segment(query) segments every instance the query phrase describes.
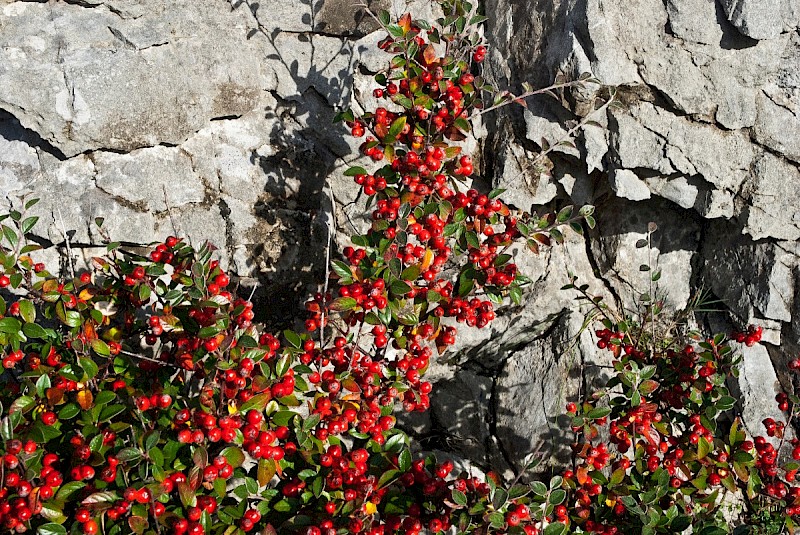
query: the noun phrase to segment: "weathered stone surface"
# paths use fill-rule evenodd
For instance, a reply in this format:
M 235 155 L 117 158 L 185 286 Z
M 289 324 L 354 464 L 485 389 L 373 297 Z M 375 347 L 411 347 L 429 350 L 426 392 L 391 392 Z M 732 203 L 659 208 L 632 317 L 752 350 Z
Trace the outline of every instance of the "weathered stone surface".
M 245 22 L 219 4 L 184 3 L 171 9 L 181 16 L 173 17 L 161 9 L 135 20 L 122 19 L 106 9 L 89 9 L 71 4 L 17 2 L 5 6 L 0 14 L 0 107 L 14 114 L 25 127 L 33 130 L 67 156 L 99 148 L 127 151 L 152 145 L 181 143 L 213 117 L 241 115 L 259 106 L 264 89 L 272 88 L 272 78 L 265 73 L 258 47 L 244 38 L 247 32 Z M 224 32 L 227 38 L 214 40 L 204 37 Z
M 792 0 L 720 0 L 729 21 L 743 34 L 754 39 L 769 39 L 777 37 L 782 31 L 791 30 L 798 22 L 800 10 Z
M 743 193 L 748 200 L 744 213 L 746 223 L 744 230 L 756 240 L 769 237 L 786 240 L 800 240 L 800 205 L 798 205 L 798 195 L 800 191 L 800 168 L 770 153 L 764 153 L 754 161 L 752 177 L 745 186 Z
M 773 101 L 766 93 L 761 93 L 757 100 L 758 118 L 753 129 L 753 136 L 754 140 L 796 162 L 800 162 L 800 106 L 794 109 L 788 104 Z
M 580 385 L 581 373 L 593 374 L 586 369 L 592 365 L 585 358 L 593 353 L 591 337 L 588 331 L 580 332 L 581 320 L 580 315 L 573 314 L 561 318 L 552 337 L 537 340 L 510 354 L 497 379 L 494 391 L 496 402 L 496 431 L 501 450 L 510 464 L 518 471 L 524 467 L 524 460 L 531 452 L 539 452 L 546 461 L 563 463 L 568 456 L 568 446 L 564 428 L 563 408 L 566 400 L 574 398 Z
M 617 169 L 610 173 L 610 184 L 613 191 L 620 197 L 635 201 L 650 199 L 651 193 L 646 182 L 638 178 L 634 172 L 628 169 Z
M 462 455 L 471 459 L 479 459 L 485 462 L 485 454 L 488 450 L 491 432 L 490 424 L 492 420 L 490 403 L 492 395 L 493 381 L 491 377 L 484 376 L 465 370 L 456 373 L 454 377 L 437 383 L 436 391 L 433 393 L 432 418 L 437 428 L 444 433 L 444 439 Z
M 785 415 L 775 410 L 775 396 L 780 390 L 780 385 L 766 348 L 760 344 L 749 348 L 744 346 L 740 347 L 743 358 L 737 385 L 741 399 L 742 419 L 746 428 L 752 436 L 760 435 L 767 436 L 762 421 L 769 416 L 777 421 L 785 421 Z
M 139 149 L 126 154 L 99 152 L 92 153 L 90 157 L 95 167 L 94 181 L 97 188 L 113 197 L 122 199 L 143 212 L 163 212 L 172 207 L 179 207 L 192 203 L 201 203 L 207 195 L 200 186 L 202 181 L 192 168 L 191 156 L 177 148 L 158 147 Z M 152 177 L 145 188 L 138 178 L 143 176 Z
M 788 322 L 792 320 L 792 311 L 797 285 L 792 271 L 798 266 L 798 258 L 782 246 L 769 243 L 752 243 L 746 237 L 736 234 L 730 226 L 721 222 L 711 226 L 702 253 L 704 260 L 703 277 L 710 287 L 743 322 L 758 322 L 758 318 L 766 318 Z
M 602 277 L 616 287 L 618 295 L 627 303 L 633 303 L 643 292 L 665 298 L 666 305 L 671 309 L 678 310 L 685 307 L 692 292 L 692 264 L 699 241 L 699 227 L 684 210 L 677 209 L 664 201 L 654 199 L 649 202 L 637 205 L 617 199 L 598 212 L 599 228 L 598 236 L 590 242 Z M 636 247 L 639 240 L 647 241 L 648 226 L 651 222 L 656 224 L 657 230 L 650 235 L 650 247 Z M 661 278 L 657 284 L 651 284 L 651 274 L 661 270 Z M 650 266 L 650 272 L 640 270 L 641 265 Z

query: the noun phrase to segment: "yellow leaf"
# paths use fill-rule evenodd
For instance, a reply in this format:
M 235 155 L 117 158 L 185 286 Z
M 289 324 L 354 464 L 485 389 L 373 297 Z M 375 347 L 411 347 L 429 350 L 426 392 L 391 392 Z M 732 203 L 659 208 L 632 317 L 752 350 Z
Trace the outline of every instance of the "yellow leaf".
M 410 13 L 406 13 L 398 20 L 398 24 L 403 30 L 404 35 L 410 31 L 411 27 L 411 17 Z
M 364 512 L 366 515 L 370 515 L 374 514 L 377 510 L 377 506 L 372 502 L 371 501 L 367 501 L 363 506 Z
M 111 327 L 103 333 L 103 338 L 108 341 L 118 342 L 122 339 L 123 331 L 116 327 Z
M 83 301 L 87 301 L 93 297 L 94 293 L 87 288 L 80 291 L 78 298 Z
M 77 401 L 80 407 L 84 410 L 89 410 L 93 405 L 93 394 L 88 390 L 80 390 L 77 395 Z
M 420 267 L 421 271 L 426 271 L 432 264 L 435 256 L 433 252 L 430 248 L 426 248 L 426 250 L 423 256 L 422 262 Z

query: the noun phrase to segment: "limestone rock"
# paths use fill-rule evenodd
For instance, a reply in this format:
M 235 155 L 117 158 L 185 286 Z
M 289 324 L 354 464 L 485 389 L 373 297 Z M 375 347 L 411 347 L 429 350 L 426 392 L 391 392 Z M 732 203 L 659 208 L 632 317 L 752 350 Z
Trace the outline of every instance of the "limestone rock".
M 454 377 L 438 382 L 432 396 L 432 419 L 445 434 L 444 440 L 449 441 L 452 447 L 463 456 L 472 459 L 481 459 L 485 456 L 490 438 L 490 407 L 493 384 L 492 378 L 478 375 L 465 369 L 456 373 Z
M 265 74 L 257 48 L 245 38 L 246 30 L 243 22 L 220 5 L 216 10 L 194 2 L 186 2 L 174 7 L 177 18 L 155 12 L 150 17 L 162 17 L 150 28 L 144 19 L 126 20 L 105 9 L 89 9 L 65 3 L 19 3 L 5 6 L 0 14 L 0 107 L 14 114 L 25 127 L 33 130 L 67 156 L 100 148 L 126 151 L 161 144 L 180 144 L 214 117 L 242 115 L 258 106 L 264 90 L 270 87 L 271 81 Z M 221 33 L 223 29 L 227 39 L 209 40 L 205 35 Z
M 137 207 L 141 211 L 154 213 L 163 212 L 172 207 L 178 207 L 192 203 L 202 203 L 206 195 L 201 186 L 202 182 L 192 168 L 191 157 L 177 148 L 159 146 L 133 151 L 127 154 L 96 152 L 90 156 L 95 167 L 94 182 L 97 188 L 111 196 Z M 143 176 L 151 177 L 146 186 L 139 179 Z
M 708 45 L 714 45 L 719 43 L 723 36 L 723 30 L 719 25 L 708 23 L 716 19 L 716 3 L 712 0 L 667 0 L 666 5 L 670 28 L 674 34 L 682 39 Z
M 609 174 L 609 179 L 612 190 L 620 197 L 636 201 L 649 199 L 651 195 L 650 190 L 646 182 L 638 178 L 634 172 L 628 169 L 618 169 Z
M 753 174 L 742 192 L 749 201 L 744 215 L 745 221 L 744 231 L 757 240 L 762 238 L 771 237 L 784 240 L 800 240 L 800 206 L 796 203 L 800 192 L 800 168 L 770 153 L 764 153 L 753 163 Z
M 796 162 L 800 163 L 800 107 L 793 110 L 786 104 L 774 102 L 768 95 L 762 93 L 757 100 L 758 106 L 758 118 L 753 129 L 753 137 L 758 143 L 762 144 Z
M 752 347 L 739 346 L 743 359 L 738 380 L 736 385 L 742 401 L 741 405 L 742 419 L 747 430 L 751 436 L 761 435 L 766 436 L 765 428 L 761 422 L 769 416 L 777 421 L 786 421 L 783 413 L 775 410 L 775 396 L 780 390 L 778 378 L 771 363 L 767 349 L 762 345 L 758 344 Z
M 501 449 L 509 462 L 519 471 L 524 465 L 523 460 L 532 453 L 537 452 L 549 462 L 564 463 L 569 456 L 564 426 L 564 406 L 567 399 L 572 399 L 579 385 L 575 372 L 579 370 L 586 371 L 584 358 L 593 352 L 591 338 L 588 331 L 580 332 L 580 318 L 576 315 L 569 315 L 558 321 L 560 333 L 549 339 L 536 340 L 510 355 L 498 377 L 495 388 L 496 404 L 496 431 Z
M 777 37 L 782 31 L 792 29 L 797 23 L 800 10 L 792 0 L 722 0 L 722 5 L 728 18 L 737 29 L 745 35 L 754 39 L 771 39 Z
M 662 200 L 655 198 L 648 201 L 635 204 L 618 199 L 598 211 L 598 236 L 590 242 L 601 276 L 615 286 L 617 293 L 628 306 L 632 306 L 641 294 L 648 293 L 665 299 L 666 306 L 673 310 L 680 310 L 686 305 L 691 295 L 692 263 L 698 245 L 699 229 L 696 223 L 683 211 Z M 656 223 L 657 230 L 651 234 L 651 249 L 636 246 L 639 240 L 646 240 L 650 222 Z M 651 286 L 651 274 L 661 270 L 661 279 Z M 641 265 L 650 265 L 650 271 L 640 271 Z
M 777 246 L 769 243 L 753 243 L 742 236 L 736 235 L 731 226 L 721 222 L 713 225 L 705 241 L 706 246 L 702 252 L 704 259 L 703 278 L 714 292 L 742 321 L 749 322 L 761 317 L 783 321 L 791 321 L 793 303 L 795 299 L 795 280 L 792 273 L 798 263 L 797 257 Z

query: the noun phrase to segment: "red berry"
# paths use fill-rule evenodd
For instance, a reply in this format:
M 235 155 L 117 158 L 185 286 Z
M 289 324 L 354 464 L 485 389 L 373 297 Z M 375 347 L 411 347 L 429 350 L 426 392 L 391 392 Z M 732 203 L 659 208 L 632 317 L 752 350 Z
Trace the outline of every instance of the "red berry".
M 57 415 L 51 411 L 46 411 L 41 415 L 41 419 L 44 424 L 48 426 L 51 426 L 56 423 L 57 419 Z

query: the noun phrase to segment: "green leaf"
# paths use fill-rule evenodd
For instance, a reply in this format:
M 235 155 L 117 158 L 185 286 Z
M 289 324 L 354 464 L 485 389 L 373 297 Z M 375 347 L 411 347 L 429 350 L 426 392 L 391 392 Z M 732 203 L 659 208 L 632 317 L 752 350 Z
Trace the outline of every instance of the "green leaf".
M 723 412 L 732 409 L 736 403 L 736 399 L 730 396 L 723 396 L 716 402 L 715 407 L 721 412 Z
M 69 497 L 85 487 L 86 483 L 78 481 L 71 481 L 61 486 L 59 490 L 56 495 L 56 500 L 67 501 Z
M 404 449 L 398 457 L 398 466 L 401 472 L 406 472 L 410 469 L 412 460 L 410 450 Z
M 196 497 L 195 493 L 192 489 L 187 482 L 182 482 L 178 484 L 178 490 L 180 499 L 184 507 L 191 507 L 196 505 Z
M 403 37 L 404 33 L 403 28 L 396 24 L 386 24 L 386 29 L 392 37 Z
M 570 219 L 572 215 L 574 206 L 570 205 L 560 210 L 556 218 L 559 223 L 563 223 Z
M 350 310 L 356 307 L 358 303 L 355 298 L 349 297 L 340 297 L 331 302 L 330 307 L 331 310 L 341 312 Z
M 363 167 L 359 166 L 355 166 L 347 169 L 343 174 L 346 176 L 366 175 L 368 174 L 367 170 Z
M 126 406 L 119 404 L 110 405 L 103 407 L 103 408 L 98 419 L 100 424 L 109 420 L 115 416 L 126 410 Z
M 45 339 L 47 336 L 47 332 L 44 328 L 39 325 L 35 323 L 27 323 L 23 325 L 22 330 L 26 337 L 34 339 Z
M 321 418 L 320 414 L 316 413 L 309 416 L 303 420 L 302 425 L 302 430 L 307 432 L 310 431 L 320 422 Z
M 541 535 L 561 535 L 566 534 L 567 526 L 558 522 L 549 524 L 543 531 Z
M 407 115 L 401 115 L 392 123 L 388 131 L 387 136 L 383 138 L 384 143 L 393 143 L 396 139 L 405 126 L 407 121 Z
M 454 125 L 459 129 L 465 132 L 469 132 L 471 129 L 470 123 L 465 119 L 461 117 L 459 117 L 454 121 Z
M 16 247 L 18 243 L 18 237 L 16 233 L 12 228 L 5 225 L 2 225 L 3 234 L 8 241 L 12 248 Z
M 480 241 L 477 234 L 473 231 L 469 231 L 465 233 L 466 242 L 469 246 L 476 249 L 480 247 Z
M 240 413 L 245 413 L 252 409 L 263 411 L 271 398 L 271 393 L 263 393 L 254 396 L 244 403 L 239 408 Z
M 86 358 L 80 358 L 79 361 L 80 366 L 86 373 L 89 379 L 93 379 L 97 375 L 98 371 L 98 367 L 96 363 L 92 359 Z
M 17 334 L 21 330 L 22 324 L 20 321 L 14 318 L 7 317 L 0 319 L 0 333 Z
M 598 419 L 606 416 L 610 414 L 612 410 L 608 407 L 597 407 L 589 412 L 586 417 L 590 419 Z
M 20 315 L 25 322 L 29 323 L 33 323 L 36 318 L 36 310 L 33 303 L 30 301 L 22 298 L 19 302 L 18 300 Z
M 698 531 L 698 535 L 726 535 L 730 532 L 722 528 L 715 526 L 706 526 Z
M 401 296 L 406 294 L 411 291 L 411 286 L 405 282 L 400 280 L 396 280 L 391 283 L 390 288 L 391 292 L 395 295 Z
M 708 455 L 711 450 L 711 444 L 704 437 L 700 437 L 698 443 L 698 451 L 697 456 L 698 460 L 704 459 Z
M 237 468 L 242 465 L 245 459 L 245 456 L 240 447 L 233 446 L 229 446 L 224 449 L 220 452 L 220 455 L 226 458 L 229 464 L 235 468 Z
M 125 463 L 138 460 L 143 457 L 143 452 L 138 448 L 128 447 L 120 450 L 116 455 L 120 461 Z
M 400 276 L 403 280 L 407 280 L 414 281 L 419 277 L 420 273 L 420 267 L 417 263 L 403 270 Z
M 157 446 L 160 439 L 160 432 L 157 428 L 147 434 L 144 445 L 145 451 L 149 451 Z
M 691 524 L 691 517 L 684 515 L 679 515 L 672 520 L 669 525 L 674 533 L 678 533 L 683 531 L 687 529 Z
M 60 420 L 68 420 L 73 418 L 80 414 L 81 410 L 76 403 L 68 403 L 62 407 L 58 414 Z
M 100 492 L 96 492 L 86 497 L 81 503 L 85 505 L 98 504 L 114 502 L 120 500 L 120 496 L 116 492 L 110 491 L 102 491 Z
M 494 493 L 492 500 L 493 507 L 497 510 L 502 509 L 505 505 L 508 499 L 509 495 L 505 489 L 501 488 L 497 488 Z
M 111 353 L 110 354 L 110 349 L 104 341 L 100 339 L 95 339 L 91 341 L 91 346 L 94 352 L 103 357 L 110 357 Z
M 536 495 L 543 496 L 547 494 L 548 490 L 547 486 L 542 482 L 538 481 L 534 481 L 531 485 L 531 489 Z
M 379 489 L 385 487 L 397 478 L 401 473 L 397 470 L 388 470 L 380 477 L 377 488 Z
M 0 423 L 0 436 L 4 441 L 8 441 L 12 439 L 13 435 L 14 426 L 12 422 L 10 417 L 5 416 Z
M 45 391 L 51 387 L 51 383 L 49 375 L 43 373 L 36 382 L 36 391 L 39 398 L 45 398 Z
M 465 494 L 457 489 L 453 489 L 452 494 L 452 501 L 456 504 L 462 506 L 467 506 L 467 499 Z
M 113 391 L 103 390 L 97 394 L 94 400 L 95 406 L 102 406 L 108 404 L 116 398 L 116 395 Z
M 48 523 L 42 525 L 37 528 L 38 535 L 66 535 L 68 530 L 62 525 L 54 523 Z
M 283 332 L 284 336 L 291 346 L 295 348 L 300 348 L 302 344 L 302 341 L 299 335 L 293 331 L 287 329 Z
M 566 498 L 566 492 L 561 489 L 557 489 L 552 491 L 548 498 L 548 503 L 552 505 L 558 505 L 562 503 Z

